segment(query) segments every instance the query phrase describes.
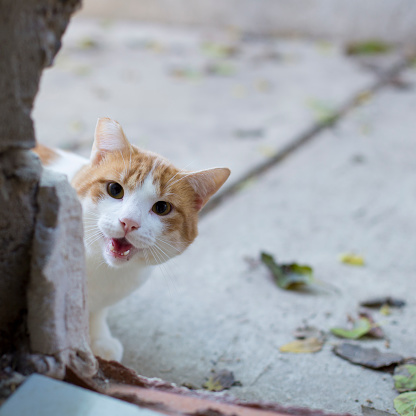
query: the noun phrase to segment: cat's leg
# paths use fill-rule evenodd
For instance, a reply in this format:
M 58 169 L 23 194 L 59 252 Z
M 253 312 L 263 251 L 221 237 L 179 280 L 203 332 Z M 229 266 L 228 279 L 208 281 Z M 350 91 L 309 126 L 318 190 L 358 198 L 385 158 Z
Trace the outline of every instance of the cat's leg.
M 120 341 L 112 336 L 106 320 L 108 309 L 106 308 L 95 312 L 91 312 L 89 320 L 90 328 L 90 338 L 91 348 L 95 356 L 99 356 L 107 360 L 112 360 L 121 361 L 123 353 L 123 347 Z

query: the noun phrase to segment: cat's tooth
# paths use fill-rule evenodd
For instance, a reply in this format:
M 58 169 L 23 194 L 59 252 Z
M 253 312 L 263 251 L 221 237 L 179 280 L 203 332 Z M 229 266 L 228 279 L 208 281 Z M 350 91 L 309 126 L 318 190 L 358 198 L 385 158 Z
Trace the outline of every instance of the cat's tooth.
M 129 254 L 130 252 L 130 250 L 127 250 L 121 254 L 124 256 L 125 256 Z

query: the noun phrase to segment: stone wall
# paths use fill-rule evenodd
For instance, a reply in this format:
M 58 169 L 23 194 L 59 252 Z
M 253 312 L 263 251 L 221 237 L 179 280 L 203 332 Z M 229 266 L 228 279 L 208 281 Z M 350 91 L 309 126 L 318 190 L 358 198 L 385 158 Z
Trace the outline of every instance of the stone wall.
M 51 64 L 61 45 L 60 41 L 71 15 L 80 5 L 80 0 L 3 0 L 0 4 L 0 249 L 0 352 L 2 365 L 9 365 L 12 360 L 19 371 L 40 371 L 56 377 L 63 377 L 66 365 L 72 365 L 88 374 L 95 372 L 95 360 L 88 346 L 87 312 L 85 302 L 85 272 L 80 207 L 74 191 L 63 178 L 43 171 L 38 159 L 30 150 L 35 145 L 35 135 L 30 115 L 43 69 Z

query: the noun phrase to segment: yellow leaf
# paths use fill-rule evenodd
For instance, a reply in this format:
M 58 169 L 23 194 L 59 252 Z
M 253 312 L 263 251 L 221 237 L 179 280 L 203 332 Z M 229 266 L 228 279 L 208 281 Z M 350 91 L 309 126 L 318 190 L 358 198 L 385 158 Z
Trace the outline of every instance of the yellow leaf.
M 356 266 L 364 266 L 365 263 L 364 258 L 365 257 L 356 254 L 350 253 L 345 253 L 340 256 L 340 261 L 346 264 Z
M 380 314 L 385 315 L 383 316 L 387 316 L 391 315 L 392 311 L 391 313 L 391 309 L 389 305 L 390 304 L 385 303 L 380 309 Z
M 295 353 L 310 353 L 317 352 L 321 350 L 323 346 L 323 340 L 315 337 L 310 337 L 312 338 L 308 338 L 291 342 L 284 345 L 279 348 L 280 352 L 288 353 L 286 352 Z

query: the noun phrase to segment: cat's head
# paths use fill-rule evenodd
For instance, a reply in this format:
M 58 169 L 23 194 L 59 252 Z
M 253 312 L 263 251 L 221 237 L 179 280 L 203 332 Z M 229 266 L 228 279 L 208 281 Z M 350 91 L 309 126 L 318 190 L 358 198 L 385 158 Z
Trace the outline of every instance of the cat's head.
M 108 118 L 100 118 L 97 124 L 94 143 L 89 164 L 79 172 L 73 180 L 73 184 L 82 202 L 85 228 L 85 243 L 88 254 L 94 256 L 100 261 L 105 261 L 109 266 L 117 267 L 132 263 L 149 264 L 160 264 L 181 253 L 190 245 L 197 235 L 198 213 L 210 198 L 225 183 L 231 171 L 226 168 L 217 168 L 196 172 L 184 171 L 176 168 L 166 159 L 154 153 L 141 150 L 128 142 L 120 125 L 115 121 Z

